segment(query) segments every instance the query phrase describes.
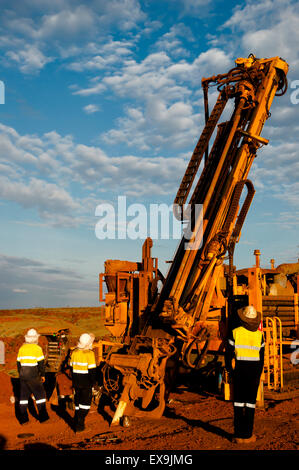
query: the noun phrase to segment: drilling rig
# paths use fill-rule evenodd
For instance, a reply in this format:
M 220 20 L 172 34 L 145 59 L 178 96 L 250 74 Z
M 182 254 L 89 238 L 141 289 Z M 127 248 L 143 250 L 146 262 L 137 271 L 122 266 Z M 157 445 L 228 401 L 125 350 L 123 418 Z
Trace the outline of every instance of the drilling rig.
M 158 260 L 151 255 L 153 241 L 148 237 L 143 244 L 141 262 L 106 260 L 104 272 L 100 274 L 100 301 L 105 301 L 105 325 L 113 339 L 100 341 L 94 345 L 101 368 L 103 380 L 103 390 L 111 397 L 116 409 L 112 424 L 118 424 L 123 416 L 143 416 L 160 418 L 164 411 L 168 387 L 175 374 L 177 364 L 182 364 L 190 370 L 198 370 L 204 365 L 207 353 L 216 356 L 223 354 L 228 323 L 233 320 L 236 310 L 244 305 L 254 305 L 260 312 L 262 308 L 258 288 L 238 289 L 236 285 L 236 273 L 233 260 L 235 245 L 239 241 L 243 225 L 255 192 L 254 186 L 248 178 L 249 171 L 260 147 L 268 144 L 268 140 L 261 136 L 264 124 L 269 117 L 272 101 L 286 92 L 288 64 L 279 57 L 257 59 L 252 53 L 248 58 L 238 58 L 230 72 L 202 79 L 205 119 L 205 125 L 191 157 L 174 200 L 174 216 L 179 219 L 185 218 L 183 207 L 187 205 L 190 209 L 184 223 L 192 237 L 183 235 L 165 278 L 158 268 Z M 210 113 L 209 107 L 209 90 L 212 86 L 217 88 L 218 98 Z M 260 272 L 255 269 L 249 282 L 250 286 L 260 283 Z M 230 118 L 221 122 L 224 111 L 232 109 Z M 203 208 L 200 213 L 194 209 L 199 205 Z

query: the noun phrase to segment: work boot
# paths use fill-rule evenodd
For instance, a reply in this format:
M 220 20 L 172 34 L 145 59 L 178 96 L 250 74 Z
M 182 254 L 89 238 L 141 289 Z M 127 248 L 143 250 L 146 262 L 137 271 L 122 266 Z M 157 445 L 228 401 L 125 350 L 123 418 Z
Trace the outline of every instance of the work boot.
M 27 425 L 29 424 L 29 420 L 28 416 L 26 417 L 21 417 L 19 421 L 19 423 L 23 426 Z
M 27 412 L 26 413 L 22 413 L 19 418 L 19 422 L 22 426 L 28 424 L 29 422 L 29 418 Z
M 85 424 L 83 423 L 84 424 L 80 423 L 77 423 L 75 426 L 75 432 L 78 433 L 83 432 L 85 429 Z
M 79 410 L 76 410 L 75 417 L 75 432 L 81 432 L 85 430 L 85 419 L 88 413 L 85 409 L 79 408 Z
M 44 408 L 40 410 L 38 420 L 39 418 L 39 422 L 42 423 L 47 422 L 45 421 L 49 420 L 49 416 L 47 412 L 46 408 Z
M 234 437 L 232 441 L 234 443 L 240 444 L 244 442 L 244 440 L 245 439 L 241 438 Z
M 248 438 L 241 440 L 244 441 L 242 442 L 246 444 L 248 443 L 252 443 L 256 442 L 256 437 L 254 434 L 249 438 Z

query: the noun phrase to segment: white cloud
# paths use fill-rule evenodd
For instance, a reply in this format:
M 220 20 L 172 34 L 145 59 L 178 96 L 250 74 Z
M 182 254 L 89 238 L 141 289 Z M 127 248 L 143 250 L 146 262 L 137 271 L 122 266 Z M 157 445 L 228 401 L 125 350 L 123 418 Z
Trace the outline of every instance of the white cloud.
M 102 135 L 103 140 L 107 143 L 116 145 L 120 143 L 124 143 L 130 147 L 136 147 L 142 150 L 150 150 L 156 152 L 164 148 L 178 149 L 191 146 L 198 133 L 198 125 L 200 117 L 194 113 L 191 104 L 180 101 L 175 102 L 169 106 L 162 100 L 158 98 L 152 98 L 147 101 L 144 112 L 141 108 L 127 108 L 125 117 L 119 119 L 117 128 L 111 129 Z
M 58 213 L 66 211 L 68 212 L 79 208 L 81 206 L 74 201 L 72 197 L 63 189 L 52 183 L 48 183 L 42 179 L 32 178 L 28 182 L 14 181 L 9 180 L 7 177 L 0 176 L 0 197 L 4 199 L 16 202 L 26 208 L 37 207 L 40 212 L 50 210 L 55 213 L 58 212 Z
M 192 42 L 194 41 L 194 37 L 191 29 L 182 23 L 178 23 L 171 26 L 170 30 L 166 33 L 160 38 L 158 40 L 155 45 L 156 48 L 162 51 L 166 51 L 176 57 L 182 56 L 186 57 L 190 54 L 188 50 L 183 45 L 182 39 Z
M 182 16 L 185 14 L 189 15 L 194 14 L 199 14 L 203 15 L 204 12 L 208 10 L 211 0 L 169 0 L 167 1 L 171 4 L 172 3 L 179 4 L 180 8 L 180 13 Z
M 93 42 L 89 43 L 82 50 L 78 49 L 73 52 L 78 57 L 75 61 L 71 62 L 68 66 L 69 69 L 79 72 L 83 72 L 87 70 L 101 71 L 110 70 L 111 68 L 118 67 L 132 55 L 134 45 L 134 41 L 123 40 L 119 41 L 108 39 L 108 41 L 100 44 L 97 44 Z
M 25 294 L 23 293 L 28 293 L 28 290 L 26 289 L 18 288 L 14 288 L 13 287 L 12 292 L 17 293 L 21 293 Z
M 61 37 L 65 39 L 67 36 L 76 37 L 82 33 L 92 33 L 95 27 L 96 18 L 92 10 L 84 5 L 80 5 L 73 9 L 69 8 L 58 12 L 54 14 L 47 14 L 42 17 L 42 21 L 40 27 L 36 33 L 36 38 L 41 39 L 52 37 L 58 38 Z
M 234 13 L 230 19 L 224 24 L 224 28 L 231 28 L 234 33 L 241 32 L 240 42 L 243 49 L 247 54 L 252 52 L 259 57 L 269 57 L 278 56 L 282 57 L 294 66 L 299 66 L 299 52 L 297 46 L 299 39 L 299 7 L 298 3 L 291 0 L 267 0 L 263 2 L 257 2 L 249 0 L 243 5 L 238 5 L 235 9 Z
M 192 62 L 187 62 L 185 59 L 177 63 L 173 61 L 165 51 L 149 54 L 146 58 L 139 62 L 133 59 L 126 60 L 116 72 L 109 73 L 109 70 L 103 78 L 99 76 L 98 83 L 94 78 L 90 87 L 77 90 L 73 94 L 85 95 L 96 94 L 102 93 L 107 87 L 122 97 L 127 97 L 147 101 L 149 96 L 158 95 L 168 100 L 178 99 L 191 94 L 190 85 L 194 85 L 201 86 L 201 78 L 210 74 L 213 70 L 213 74 L 222 72 L 232 65 L 231 55 L 218 48 L 213 48 L 202 53 Z
M 169 195 L 173 196 L 173 192 L 183 174 L 186 163 L 185 157 L 167 158 L 160 156 L 147 158 L 135 155 L 109 156 L 99 147 L 80 144 L 76 144 L 70 135 L 62 136 L 54 131 L 39 136 L 21 135 L 11 128 L 1 125 L 2 134 L 10 143 L 12 152 L 18 156 L 13 163 L 9 154 L 3 155 L 0 167 L 3 171 L 0 177 L 0 197 L 5 203 L 13 202 L 26 209 L 35 210 L 44 224 L 54 226 L 72 227 L 84 224 L 92 226 L 95 207 L 104 200 L 103 195 L 109 198 L 114 194 L 123 194 L 150 197 L 154 194 L 158 197 L 164 195 Z M 188 126 L 188 107 L 182 103 L 178 103 L 169 110 L 165 108 L 159 110 L 158 115 L 160 124 L 165 126 L 165 140 L 167 137 L 167 121 L 166 117 L 168 110 L 175 123 L 176 117 L 180 123 L 182 130 Z M 22 157 L 27 152 L 27 148 L 31 149 L 34 160 L 30 167 Z M 138 119 L 138 110 L 131 110 L 129 114 L 131 118 Z
M 136 28 L 137 24 L 146 20 L 146 16 L 141 7 L 141 3 L 137 0 L 109 0 L 109 3 L 105 0 L 94 0 L 94 5 L 95 11 L 99 14 L 100 18 L 99 23 L 102 26 L 113 25 L 117 26 L 120 30 L 127 31 Z
M 43 2 L 43 8 L 38 9 L 34 2 L 26 2 L 27 9 L 24 2 L 12 1 L 1 7 L 5 13 L 0 20 L 0 43 L 4 50 L 2 62 L 5 65 L 17 65 L 22 73 L 28 74 L 40 71 L 48 63 L 55 60 L 72 56 L 79 57 L 71 64 L 67 64 L 74 70 L 83 70 L 84 63 L 91 68 L 101 68 L 103 64 L 100 55 L 90 56 L 92 43 L 95 47 L 106 43 L 108 38 L 117 31 L 124 31 L 125 34 L 147 20 L 146 16 L 142 10 L 138 0 L 95 0 L 91 2 L 83 3 L 78 0 L 64 1 Z M 113 63 L 119 57 L 130 52 L 121 45 L 109 54 Z M 103 60 L 109 64 L 108 54 Z
M 250 176 L 255 185 L 260 191 L 268 194 L 272 194 L 275 199 L 279 199 L 289 206 L 298 207 L 299 203 L 299 164 L 297 148 L 299 144 L 292 142 L 288 142 L 278 145 L 271 145 L 271 144 L 259 151 L 258 157 L 253 164 Z
M 92 114 L 99 111 L 100 107 L 94 104 L 90 104 L 85 106 L 84 105 L 83 109 L 86 114 Z
M 5 56 L 15 62 L 19 65 L 21 71 L 26 74 L 29 73 L 37 72 L 42 69 L 45 65 L 53 60 L 51 57 L 47 57 L 40 51 L 36 45 L 30 45 L 26 44 L 24 48 L 16 51 L 7 51 Z
M 102 83 L 97 83 L 97 84 L 89 88 L 78 90 L 73 92 L 74 95 L 88 96 L 102 93 L 106 88 L 104 84 Z

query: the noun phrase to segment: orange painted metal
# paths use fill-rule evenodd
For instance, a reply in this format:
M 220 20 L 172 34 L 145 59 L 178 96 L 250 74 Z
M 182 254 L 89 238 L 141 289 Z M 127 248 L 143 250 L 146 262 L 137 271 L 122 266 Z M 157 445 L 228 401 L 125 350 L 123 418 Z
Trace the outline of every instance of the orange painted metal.
M 143 244 L 141 262 L 109 260 L 105 263 L 105 272 L 100 275 L 100 298 L 103 299 L 103 282 L 107 290 L 105 299 L 106 325 L 115 341 L 106 354 L 101 353 L 105 374 L 116 374 L 114 381 L 105 380 L 106 390 L 118 405 L 112 424 L 119 423 L 124 413 L 160 417 L 164 410 L 166 385 L 171 382 L 178 360 L 187 368 L 199 368 L 204 365 L 207 353 L 222 356 L 227 325 L 240 305 L 249 302 L 262 312 L 263 304 L 263 271 L 260 267 L 258 252 L 256 266 L 237 275 L 233 265 L 234 246 L 240 239 L 242 227 L 254 195 L 254 188 L 247 176 L 260 147 L 269 143 L 261 135 L 265 122 L 270 116 L 270 107 L 275 96 L 286 92 L 288 65 L 282 58 L 258 59 L 251 55 L 247 58 L 238 58 L 233 68 L 227 73 L 202 79 L 204 94 L 206 123 L 184 174 L 175 199 L 175 216 L 180 217 L 179 207 L 186 203 L 204 154 L 205 164 L 189 202 L 193 208 L 198 204 L 202 205 L 202 217 L 195 218 L 192 211 L 189 222 L 192 235 L 191 240 L 182 238 L 165 279 L 159 270 L 157 260 L 151 256 L 153 242 L 149 237 Z M 209 116 L 208 88 L 216 85 L 219 94 L 215 105 Z M 233 110 L 229 121 L 219 121 L 228 102 L 233 102 Z M 244 186 L 249 193 L 240 209 L 240 201 Z M 204 235 L 199 244 L 196 237 L 200 231 Z M 197 240 L 196 249 L 189 249 L 193 240 Z M 229 256 L 229 267 L 223 263 Z

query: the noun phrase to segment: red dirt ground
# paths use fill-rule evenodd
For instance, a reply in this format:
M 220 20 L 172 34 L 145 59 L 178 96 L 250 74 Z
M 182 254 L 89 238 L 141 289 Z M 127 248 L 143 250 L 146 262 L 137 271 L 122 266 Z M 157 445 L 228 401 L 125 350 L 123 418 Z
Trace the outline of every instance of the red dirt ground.
M 190 392 L 183 385 L 170 395 L 164 416 L 158 420 L 148 420 L 141 418 L 132 418 L 130 427 L 125 428 L 120 426 L 110 427 L 106 417 L 112 417 L 111 409 L 105 409 L 105 417 L 99 414 L 94 404 L 86 420 L 86 429 L 83 433 L 75 434 L 71 426 L 72 410 L 66 410 L 65 414 L 60 416 L 53 406 L 48 404 L 50 420 L 41 424 L 30 414 L 30 424 L 21 427 L 15 415 L 15 406 L 9 401 L 13 394 L 11 379 L 5 372 L 0 372 L 0 420 L 1 424 L 0 435 L 0 443 L 3 450 L 106 450 L 204 450 L 297 450 L 299 445 L 298 424 L 299 397 L 283 401 L 265 400 L 265 409 L 256 409 L 255 432 L 258 438 L 256 443 L 244 445 L 232 444 L 231 439 L 233 430 L 232 411 L 232 404 L 219 397 L 201 393 Z
M 23 334 L 12 338 L 4 338 L 6 349 L 6 364 L 0 368 L 0 450 L 54 450 L 58 451 L 69 450 L 91 450 L 110 451 L 149 450 L 172 451 L 183 450 L 187 451 L 206 450 L 281 450 L 285 451 L 298 450 L 299 444 L 298 420 L 299 408 L 299 384 L 295 385 L 295 392 L 289 399 L 265 398 L 265 408 L 256 410 L 255 425 L 256 443 L 244 445 L 232 443 L 233 423 L 233 411 L 231 402 L 224 401 L 220 395 L 213 395 L 194 388 L 193 391 L 182 385 L 170 394 L 164 415 L 160 420 L 151 420 L 143 418 L 132 418 L 130 426 L 126 428 L 119 426 L 111 427 L 109 424 L 114 412 L 107 407 L 100 414 L 94 404 L 86 420 L 86 429 L 83 433 L 75 434 L 72 428 L 73 411 L 68 409 L 62 414 L 51 403 L 47 404 L 50 420 L 41 425 L 32 414 L 28 425 L 21 426 L 16 418 L 15 405 L 10 399 L 16 395 L 13 385 L 17 384 L 16 363 L 17 351 L 23 341 Z M 287 357 L 288 368 L 299 369 L 299 364 L 294 368 Z

